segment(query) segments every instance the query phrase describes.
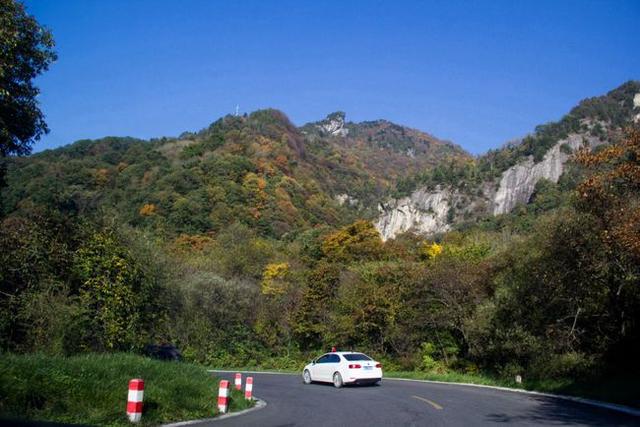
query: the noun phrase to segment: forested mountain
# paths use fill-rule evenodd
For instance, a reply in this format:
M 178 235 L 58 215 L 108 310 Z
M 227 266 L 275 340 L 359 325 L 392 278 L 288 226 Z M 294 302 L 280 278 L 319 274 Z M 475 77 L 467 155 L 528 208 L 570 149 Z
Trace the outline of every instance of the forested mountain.
M 350 124 L 340 112 L 297 128 L 278 110 L 262 110 L 243 116 L 225 116 L 201 131 L 148 141 L 112 137 L 76 143 L 23 158 L 10 158 L 6 187 L 1 189 L 0 254 L 0 348 L 11 351 L 71 354 L 92 351 L 140 351 L 148 342 L 174 342 L 188 359 L 219 366 L 295 367 L 311 353 L 333 346 L 358 348 L 373 353 L 392 369 L 413 369 L 428 372 L 486 372 L 509 379 L 520 373 L 528 380 L 556 380 L 563 384 L 616 376 L 637 377 L 640 352 L 640 132 L 640 82 L 628 82 L 604 96 L 583 101 L 559 122 L 542 126 L 521 141 L 475 158 L 454 144 L 384 120 Z
M 83 213 L 105 210 L 134 226 L 150 227 L 172 233 L 195 233 L 216 232 L 237 221 L 256 229 L 261 235 L 277 237 L 293 230 L 299 230 L 322 224 L 336 225 L 349 223 L 359 215 L 370 217 L 377 202 L 388 195 L 399 179 L 427 169 L 449 157 L 471 158 L 461 148 L 420 132 L 384 121 L 345 124 L 343 113 L 331 115 L 335 129 L 329 131 L 327 121 L 296 128 L 283 113 L 276 110 L 262 110 L 241 117 L 225 116 L 197 133 L 184 133 L 178 138 L 166 138 L 150 141 L 111 137 L 93 141 L 80 141 L 62 148 L 15 160 L 9 175 L 9 189 L 5 192 L 4 212 L 8 214 L 27 202 L 42 203 Z

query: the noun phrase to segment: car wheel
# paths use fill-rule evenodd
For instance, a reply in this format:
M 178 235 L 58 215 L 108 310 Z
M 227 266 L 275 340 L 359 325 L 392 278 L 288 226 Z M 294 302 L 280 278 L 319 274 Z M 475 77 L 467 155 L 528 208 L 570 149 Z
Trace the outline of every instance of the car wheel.
M 303 375 L 303 380 L 304 384 L 311 384 L 312 381 L 311 376 L 309 370 L 304 370 Z
M 335 372 L 333 376 L 333 383 L 336 388 L 341 388 L 343 385 L 343 381 L 341 376 L 339 372 Z

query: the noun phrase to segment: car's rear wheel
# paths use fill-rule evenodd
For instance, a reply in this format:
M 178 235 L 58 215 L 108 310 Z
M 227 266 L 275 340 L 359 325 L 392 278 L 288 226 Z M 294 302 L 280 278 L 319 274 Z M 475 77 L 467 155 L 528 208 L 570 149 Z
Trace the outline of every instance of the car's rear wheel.
M 341 376 L 339 372 L 335 372 L 333 376 L 333 383 L 336 388 L 341 388 L 343 385 L 343 381 Z
M 304 384 L 311 384 L 312 381 L 309 370 L 304 370 L 303 375 L 303 380 Z

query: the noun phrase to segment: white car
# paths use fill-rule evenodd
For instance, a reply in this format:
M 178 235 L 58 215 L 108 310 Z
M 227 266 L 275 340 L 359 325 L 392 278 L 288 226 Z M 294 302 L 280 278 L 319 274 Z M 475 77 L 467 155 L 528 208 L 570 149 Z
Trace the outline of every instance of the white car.
M 304 367 L 303 372 L 303 380 L 305 384 L 309 384 L 315 381 L 320 382 L 332 382 L 337 389 L 346 384 L 380 384 L 382 379 L 382 365 L 364 354 L 355 352 L 336 352 L 338 351 L 324 354 Z

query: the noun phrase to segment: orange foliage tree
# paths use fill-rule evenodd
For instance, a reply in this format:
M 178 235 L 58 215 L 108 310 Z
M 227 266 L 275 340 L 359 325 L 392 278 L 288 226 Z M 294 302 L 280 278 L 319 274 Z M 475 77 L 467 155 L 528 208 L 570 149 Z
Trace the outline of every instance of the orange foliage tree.
M 578 207 L 582 210 L 592 213 L 601 220 L 602 228 L 602 239 L 611 251 L 617 252 L 629 257 L 636 262 L 640 262 L 640 128 L 636 126 L 628 130 L 626 137 L 621 141 L 596 152 L 581 151 L 577 156 L 578 162 L 594 172 L 578 187 Z

